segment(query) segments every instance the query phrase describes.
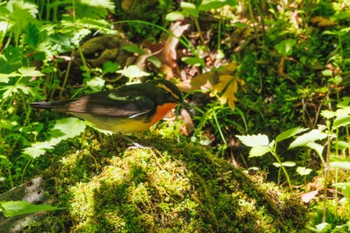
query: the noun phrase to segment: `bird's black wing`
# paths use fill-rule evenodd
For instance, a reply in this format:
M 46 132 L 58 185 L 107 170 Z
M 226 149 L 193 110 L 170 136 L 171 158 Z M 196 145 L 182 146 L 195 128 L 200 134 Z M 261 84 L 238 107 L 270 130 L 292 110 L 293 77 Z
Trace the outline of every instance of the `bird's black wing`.
M 104 116 L 127 117 L 132 118 L 144 115 L 151 114 L 155 111 L 156 106 L 154 101 L 149 97 L 140 89 L 135 89 L 128 87 L 130 88 L 121 88 L 114 90 L 101 92 L 87 95 L 75 100 L 59 102 L 52 102 L 51 105 L 53 110 L 61 112 L 79 113 L 95 115 Z

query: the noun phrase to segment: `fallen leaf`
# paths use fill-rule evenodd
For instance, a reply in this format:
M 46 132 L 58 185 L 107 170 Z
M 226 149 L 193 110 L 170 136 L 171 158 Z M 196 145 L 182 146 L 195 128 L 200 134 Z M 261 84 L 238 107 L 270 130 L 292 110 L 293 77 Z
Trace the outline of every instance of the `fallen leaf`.
M 302 200 L 304 203 L 308 203 L 313 199 L 314 199 L 317 194 L 318 194 L 318 190 L 314 190 L 316 191 L 313 191 L 306 193 L 302 195 Z

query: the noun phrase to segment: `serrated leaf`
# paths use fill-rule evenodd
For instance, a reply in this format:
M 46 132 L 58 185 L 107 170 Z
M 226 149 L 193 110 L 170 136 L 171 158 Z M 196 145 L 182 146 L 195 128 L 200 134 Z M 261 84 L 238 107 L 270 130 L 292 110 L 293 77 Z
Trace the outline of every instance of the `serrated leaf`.
M 297 137 L 290 145 L 288 149 L 290 149 L 301 146 L 305 146 L 309 143 L 316 142 L 314 141 L 325 139 L 327 136 L 327 134 L 318 129 L 314 129 L 309 132 Z
M 43 211 L 48 211 L 57 210 L 61 208 L 45 204 L 37 204 L 35 205 L 30 203 L 26 201 L 7 201 L 5 202 L 0 202 L 0 205 L 1 209 L 6 217 L 11 217 L 19 215 L 27 214 L 32 213 Z
M 185 17 L 184 13 L 179 11 L 176 11 L 172 12 L 166 15 L 165 19 L 168 21 L 172 21 L 183 20 Z
M 269 152 L 270 152 L 270 148 L 267 146 L 258 146 L 256 147 L 252 147 L 249 154 L 249 158 L 254 157 L 259 157 L 264 155 Z
M 279 142 L 289 138 L 295 135 L 305 131 L 308 129 L 306 128 L 302 128 L 298 127 L 296 128 L 290 129 L 283 132 L 276 137 L 276 142 Z
M 30 147 L 25 148 L 23 151 L 23 153 L 28 155 L 32 157 L 33 159 L 37 158 L 46 153 L 46 150 L 51 149 L 57 144 L 49 141 L 45 141 L 43 142 L 37 142 L 33 143 Z
M 320 114 L 322 114 L 320 115 L 327 119 L 331 119 L 332 118 L 335 116 L 335 112 L 333 111 L 327 110 L 323 110 L 323 112 L 322 110 Z
M 247 136 L 237 135 L 237 136 L 243 144 L 249 147 L 267 146 L 269 145 L 269 140 L 267 136 L 268 135 L 259 134 L 257 135 L 245 135 Z
M 84 122 L 84 121 L 74 117 L 68 117 L 70 118 L 65 118 L 57 120 L 55 125 L 54 125 L 53 129 L 60 130 L 64 135 L 65 136 L 60 136 L 64 139 L 72 138 L 77 136 L 84 132 L 86 126 Z
M 331 158 L 330 162 L 330 166 L 336 168 L 350 169 L 350 158 L 338 158 L 332 157 L 334 158 Z
M 309 175 L 311 172 L 313 170 L 305 167 L 297 167 L 297 168 L 296 170 L 299 175 L 304 176 Z
M 44 76 L 44 74 L 37 70 L 36 71 L 36 67 L 20 67 L 18 70 L 18 71 L 22 76 L 27 77 L 40 76 Z

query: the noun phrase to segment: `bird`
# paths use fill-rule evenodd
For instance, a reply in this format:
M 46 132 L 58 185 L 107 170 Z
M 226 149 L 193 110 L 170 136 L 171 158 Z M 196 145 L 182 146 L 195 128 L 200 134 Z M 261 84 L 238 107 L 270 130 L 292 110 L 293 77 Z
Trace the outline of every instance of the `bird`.
M 170 81 L 166 80 L 152 80 L 147 82 L 122 86 L 118 88 L 86 95 L 76 99 L 49 102 L 47 101 L 34 102 L 30 103 L 31 107 L 37 109 L 50 109 L 54 111 L 68 113 L 92 123 L 96 127 L 100 129 L 122 134 L 137 133 L 144 131 L 159 121 L 169 112 L 175 107 L 179 105 L 189 109 L 189 105 L 184 100 L 182 94 L 178 87 Z

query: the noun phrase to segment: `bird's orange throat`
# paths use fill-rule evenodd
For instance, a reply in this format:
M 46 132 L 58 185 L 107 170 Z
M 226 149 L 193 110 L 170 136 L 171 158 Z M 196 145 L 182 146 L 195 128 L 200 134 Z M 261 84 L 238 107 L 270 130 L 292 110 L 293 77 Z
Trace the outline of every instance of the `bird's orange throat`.
M 159 121 L 160 120 L 168 113 L 178 104 L 174 103 L 165 103 L 165 104 L 157 106 L 155 115 L 151 118 L 150 124 L 152 125 Z

